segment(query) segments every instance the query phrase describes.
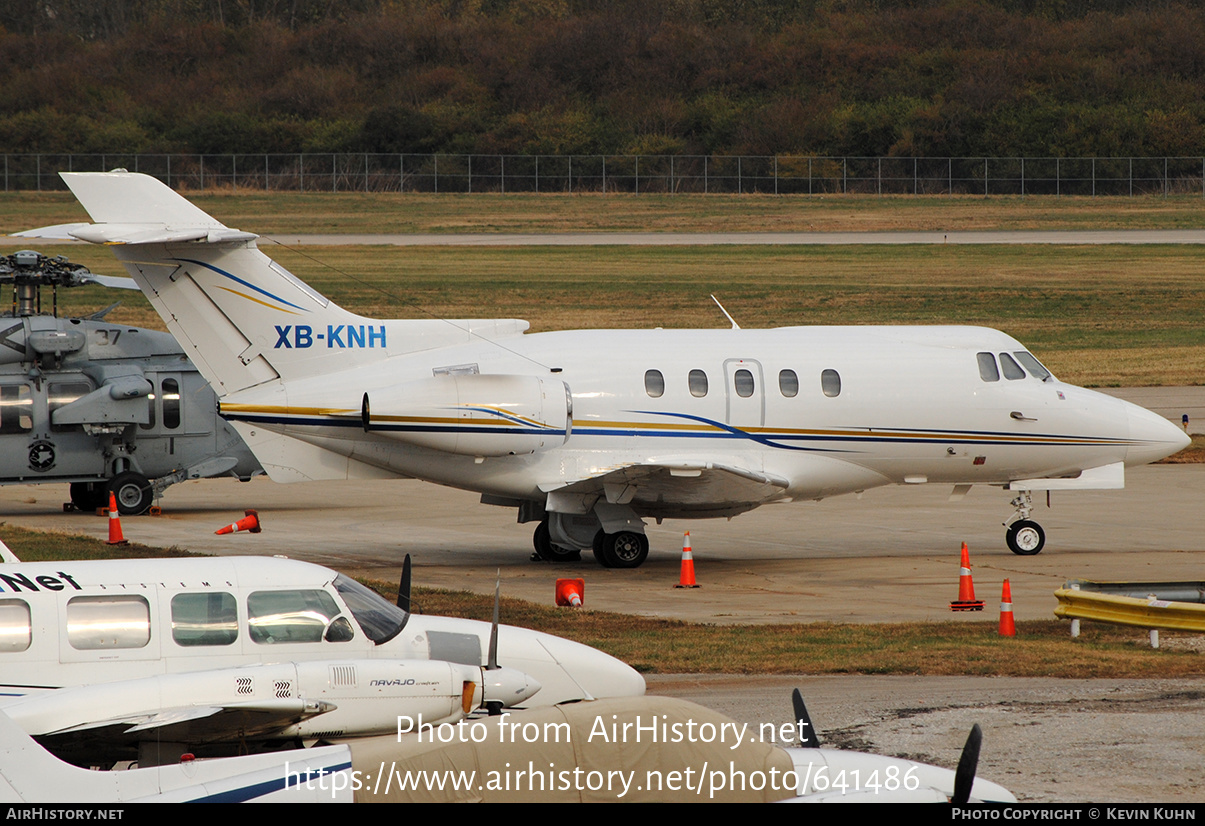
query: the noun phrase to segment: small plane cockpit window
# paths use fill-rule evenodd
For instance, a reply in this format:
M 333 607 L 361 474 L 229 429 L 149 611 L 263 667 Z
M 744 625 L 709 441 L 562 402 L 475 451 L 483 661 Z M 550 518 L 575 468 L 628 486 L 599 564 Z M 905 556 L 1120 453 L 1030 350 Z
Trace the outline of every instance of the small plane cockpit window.
M 0 386 L 0 434 L 12 434 L 29 432 L 32 428 L 32 417 L 33 409 L 32 394 L 29 385 L 23 384 Z
M 737 395 L 743 398 L 747 398 L 753 395 L 755 387 L 753 374 L 748 369 L 739 369 L 734 374 L 734 384 Z
M 16 599 L 0 600 L 0 653 L 24 651 L 28 649 L 31 643 L 31 617 L 29 605 L 25 601 Z
M 203 592 L 199 593 L 179 593 L 171 599 L 172 638 L 180 646 L 215 646 L 230 645 L 236 641 L 238 634 L 237 601 L 233 595 L 225 592 Z
M 164 428 L 175 429 L 181 425 L 181 399 L 179 383 L 175 378 L 163 379 L 161 386 L 162 392 L 162 420 Z
M 645 390 L 649 397 L 658 398 L 663 395 L 665 386 L 663 374 L 659 370 L 651 369 L 646 371 L 644 378 Z
M 1031 354 L 1026 351 L 1018 351 L 1013 354 L 1022 365 L 1028 370 L 1030 375 L 1042 381 L 1052 377 L 1052 374 Z
M 408 622 L 409 614 L 395 605 L 390 603 L 375 592 L 355 580 L 340 574 L 335 579 L 333 584 L 362 630 L 368 638 L 378 645 L 385 643 L 397 636 Z
M 251 593 L 247 600 L 249 631 L 252 641 L 261 644 L 313 643 L 326 639 L 332 642 L 348 641 L 352 636 L 338 633 L 327 636 L 327 628 L 333 626 L 341 611 L 334 599 L 325 591 L 318 589 L 303 590 L 261 591 Z
M 701 398 L 706 396 L 708 391 L 708 381 L 706 373 L 702 370 L 698 369 L 691 369 L 688 375 L 688 383 L 690 392 L 692 396 Z
M 821 375 L 821 384 L 824 395 L 828 397 L 837 397 L 841 391 L 841 380 L 838 372 L 831 369 L 825 369 Z
M 134 649 L 146 646 L 150 639 L 149 604 L 145 598 L 135 595 L 76 596 L 68 602 L 66 610 L 68 640 L 71 646 L 78 650 Z
M 1024 379 L 1026 375 L 1023 369 L 1006 353 L 1000 353 L 999 356 L 1001 368 L 1005 378 L 1009 380 L 1017 380 Z
M 780 391 L 783 396 L 789 398 L 797 397 L 799 386 L 797 374 L 794 370 L 785 369 L 780 371 L 779 376 L 779 381 Z
M 989 352 L 979 352 L 977 356 L 980 378 L 986 382 L 994 382 L 999 381 L 1000 377 L 995 358 L 993 354 Z

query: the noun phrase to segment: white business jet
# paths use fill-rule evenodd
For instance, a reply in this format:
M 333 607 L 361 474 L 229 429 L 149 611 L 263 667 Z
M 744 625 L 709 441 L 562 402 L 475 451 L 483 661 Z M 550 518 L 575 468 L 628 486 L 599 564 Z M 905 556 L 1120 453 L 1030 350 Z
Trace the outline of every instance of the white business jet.
M 94 221 L 30 231 L 28 237 L 68 237 L 110 245 L 217 393 L 222 410 L 275 481 L 413 477 L 481 493 L 482 502 L 517 508 L 519 522 L 536 522 L 535 549 L 547 559 L 572 558 L 588 547 L 605 567 L 640 566 L 649 553 L 643 519 L 730 517 L 771 502 L 810 500 L 892 484 L 945 484 L 961 497 L 972 485 L 995 485 L 1017 493 L 1005 539 L 1015 554 L 1039 553 L 1045 532 L 1031 517 L 1031 491 L 1122 488 L 1125 467 L 1149 463 L 1184 448 L 1189 438 L 1167 420 L 1134 405 L 1060 382 L 1018 341 L 996 330 L 972 327 L 885 326 L 702 330 L 588 330 L 523 335 L 529 324 L 519 320 L 374 320 L 337 307 L 256 249 L 256 235 L 226 227 L 151 176 L 122 172 L 62 174 Z
M 526 629 L 461 619 L 411 614 L 353 580 L 324 567 L 282 558 L 232 557 L 0 564 L 0 710 L 59 757 L 83 766 L 137 759 L 141 767 L 173 763 L 183 754 L 215 756 L 412 730 L 422 724 L 454 722 L 479 709 L 542 706 L 570 700 L 643 695 L 644 679 L 621 661 L 579 643 Z

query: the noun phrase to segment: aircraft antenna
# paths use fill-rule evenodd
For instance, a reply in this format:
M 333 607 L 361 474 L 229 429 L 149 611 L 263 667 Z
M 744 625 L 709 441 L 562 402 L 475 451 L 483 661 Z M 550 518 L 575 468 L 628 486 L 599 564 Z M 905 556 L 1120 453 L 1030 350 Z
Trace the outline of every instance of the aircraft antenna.
M 716 297 L 714 294 L 710 296 L 712 299 L 732 325 L 731 329 L 740 329 L 739 325 L 727 311 Z

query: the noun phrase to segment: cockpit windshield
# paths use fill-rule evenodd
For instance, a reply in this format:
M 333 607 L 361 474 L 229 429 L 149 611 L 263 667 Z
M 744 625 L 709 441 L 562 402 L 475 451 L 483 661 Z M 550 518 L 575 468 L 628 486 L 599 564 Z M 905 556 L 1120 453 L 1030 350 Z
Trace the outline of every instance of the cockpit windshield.
M 387 601 L 378 594 L 355 580 L 340 574 L 335 579 L 333 583 L 336 589 L 347 605 L 365 635 L 377 645 L 385 643 L 397 636 L 408 622 L 409 614 Z
M 1029 372 L 1030 375 L 1043 381 L 1051 377 L 1051 373 L 1031 354 L 1026 351 L 1019 351 L 1012 353 Z

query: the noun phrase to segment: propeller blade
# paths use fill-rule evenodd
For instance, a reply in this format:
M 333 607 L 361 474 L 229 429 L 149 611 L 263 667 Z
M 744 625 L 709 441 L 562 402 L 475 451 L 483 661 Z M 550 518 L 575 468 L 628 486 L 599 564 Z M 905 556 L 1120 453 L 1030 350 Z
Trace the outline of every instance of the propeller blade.
M 950 801 L 955 805 L 965 805 L 969 800 L 976 773 L 982 739 L 982 732 L 979 724 L 974 724 L 964 746 L 955 774 L 954 794 Z
M 795 688 L 792 695 L 792 700 L 797 726 L 800 736 L 800 748 L 820 748 L 820 743 L 803 700 L 800 690 Z
M 497 653 L 500 606 L 500 569 L 499 569 L 496 584 L 494 608 L 487 664 L 487 670 L 494 670 L 499 668 Z
M 411 606 L 411 558 L 408 553 L 404 559 L 398 592 L 397 607 L 410 614 Z

